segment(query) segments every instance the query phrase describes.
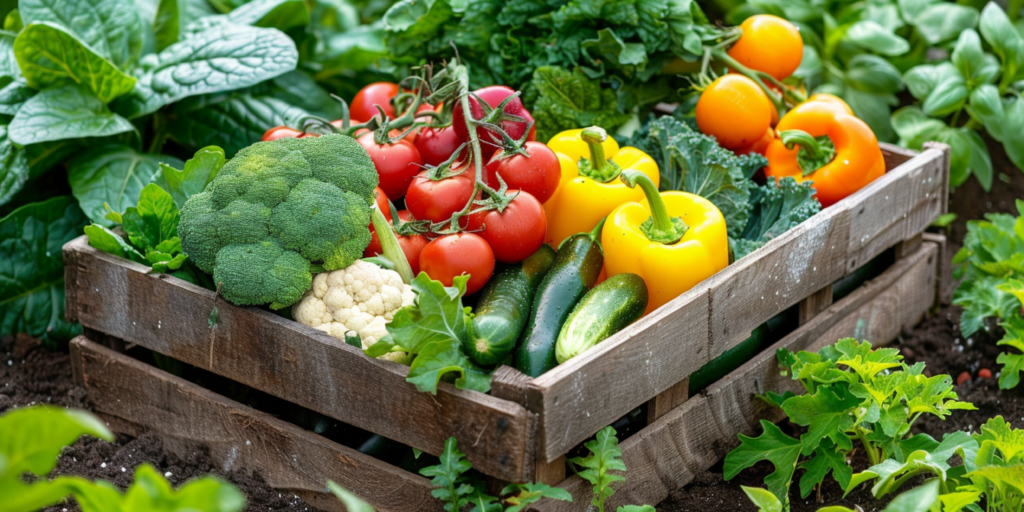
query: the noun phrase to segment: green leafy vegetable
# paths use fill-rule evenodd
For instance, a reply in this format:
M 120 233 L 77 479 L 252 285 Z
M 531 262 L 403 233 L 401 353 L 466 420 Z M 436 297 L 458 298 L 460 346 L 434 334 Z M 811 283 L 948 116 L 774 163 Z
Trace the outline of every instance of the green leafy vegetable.
M 74 195 L 77 199 L 88 217 L 95 223 L 111 228 L 115 222 L 106 217 L 108 209 L 120 212 L 135 204 L 136 199 L 157 172 L 161 161 L 176 167 L 182 166 L 180 161 L 171 157 L 140 153 L 127 146 L 113 144 L 97 146 L 75 158 L 69 164 L 68 178 Z
M 600 82 L 588 78 L 581 68 L 577 68 L 571 72 L 563 68 L 546 66 L 534 70 L 529 91 L 537 96 L 529 96 L 525 99 L 534 106 L 532 112 L 538 128 L 537 140 L 548 140 L 561 131 L 589 126 L 614 127 L 622 125 L 631 116 L 619 112 L 615 93 L 610 89 L 601 87 Z
M 621 458 L 622 453 L 619 447 L 615 429 L 609 426 L 599 430 L 594 440 L 589 441 L 583 445 L 591 452 L 587 457 L 578 457 L 568 460 L 579 476 L 593 485 L 595 495 L 592 504 L 596 506 L 600 512 L 605 512 L 605 501 L 615 493 L 612 484 L 626 480 L 623 475 L 612 471 L 625 472 L 627 468 Z
M 771 461 L 776 470 L 764 479 L 769 491 L 782 503 L 788 503 L 788 491 L 801 451 L 801 443 L 784 434 L 777 426 L 765 420 L 761 420 L 763 432 L 761 436 L 755 438 L 739 435 L 741 445 L 726 455 L 723 478 L 729 481 L 743 470 L 763 460 Z
M 64 26 L 100 55 L 122 69 L 126 69 L 138 59 L 142 51 L 143 41 L 143 27 L 139 20 L 135 4 L 126 0 L 88 0 L 72 2 L 56 2 L 44 0 L 19 0 L 18 5 L 19 15 L 26 26 L 34 22 L 50 22 Z
M 183 206 L 189 197 L 201 193 L 214 178 L 226 162 L 224 151 L 220 147 L 210 146 L 201 149 L 190 159 L 184 163 L 183 170 L 179 170 L 165 163 L 160 163 L 158 172 L 153 176 L 153 181 L 172 196 L 179 208 Z
M 752 208 L 750 218 L 741 237 L 730 239 L 730 244 L 736 259 L 740 259 L 763 245 L 768 241 L 784 233 L 820 211 L 821 205 L 814 195 L 813 185 L 808 182 L 798 183 L 792 178 L 787 177 L 778 181 L 769 179 L 764 186 L 754 188 L 751 195 Z
M 5 204 L 21 189 L 29 177 L 30 169 L 26 153 L 23 149 L 16 147 L 9 137 L 9 130 L 7 125 L 0 125 L 0 205 Z
M 524 484 L 512 484 L 504 488 L 501 492 L 502 495 L 511 495 L 503 499 L 508 506 L 503 510 L 506 512 L 520 512 L 532 504 L 543 498 L 571 502 L 572 498 L 568 491 L 540 483 L 528 483 Z
M 444 449 L 440 456 L 440 464 L 420 469 L 420 474 L 431 479 L 431 483 L 435 488 L 430 494 L 444 502 L 444 509 L 448 512 L 459 512 L 466 503 L 468 495 L 473 492 L 474 488 L 466 474 L 471 469 L 471 465 L 465 458 L 465 454 L 458 450 L 457 441 L 453 436 L 446 440 Z
M 64 271 L 62 246 L 81 234 L 86 218 L 70 196 L 58 196 L 45 201 L 22 206 L 0 220 L 0 310 L 0 336 L 12 336 L 18 333 L 26 333 L 49 343 L 65 342 L 81 332 L 80 326 L 64 321 Z
M 133 131 L 134 127 L 128 120 L 110 112 L 106 105 L 80 85 L 68 85 L 44 90 L 28 99 L 20 108 L 9 126 L 9 132 L 13 142 L 23 145 L 84 137 L 100 137 Z

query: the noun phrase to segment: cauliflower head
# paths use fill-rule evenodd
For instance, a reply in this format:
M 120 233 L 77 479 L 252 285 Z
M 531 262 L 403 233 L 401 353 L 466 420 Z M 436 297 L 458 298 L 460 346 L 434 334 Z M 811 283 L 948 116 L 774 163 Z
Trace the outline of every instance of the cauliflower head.
M 203 192 L 190 197 L 182 208 L 178 230 L 183 250 L 201 270 L 213 274 L 226 300 L 241 305 L 269 304 L 276 309 L 294 304 L 309 287 L 312 276 L 309 265 L 319 262 L 327 271 L 344 268 L 359 258 L 370 240 L 369 226 L 374 187 L 379 183 L 376 170 L 364 148 L 352 138 L 340 134 L 315 138 L 287 139 L 257 143 L 242 150 L 224 166 Z
M 323 331 L 338 339 L 344 340 L 346 331 L 356 331 L 360 337 L 364 351 L 387 334 L 386 324 L 391 321 L 398 310 L 413 303 L 415 293 L 410 286 L 404 283 L 397 272 L 384 269 L 363 260 L 358 260 L 344 269 L 317 274 L 313 280 L 311 289 L 293 306 L 292 315 L 296 321 Z M 389 353 L 381 358 L 401 361 L 408 357 L 403 353 Z

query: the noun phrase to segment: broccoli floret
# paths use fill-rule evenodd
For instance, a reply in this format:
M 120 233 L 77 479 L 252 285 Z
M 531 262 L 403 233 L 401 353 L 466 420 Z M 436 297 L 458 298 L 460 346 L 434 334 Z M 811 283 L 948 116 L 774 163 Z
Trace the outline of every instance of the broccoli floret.
M 310 287 L 312 282 L 309 261 L 296 252 L 285 249 L 274 241 L 265 241 L 249 244 L 230 244 L 217 253 L 217 265 L 213 274 L 215 282 L 221 286 L 221 294 L 230 302 L 240 305 L 258 305 L 271 303 L 271 308 L 277 309 L 290 305 L 299 300 Z
M 777 181 L 771 179 L 763 186 L 754 189 L 751 200 L 753 206 L 750 218 L 741 237 L 730 239 L 730 244 L 736 260 L 738 260 L 762 246 L 768 241 L 801 223 L 821 210 L 820 202 L 814 197 L 815 191 L 811 182 L 798 183 L 790 176 Z
M 344 268 L 360 257 L 370 240 L 368 228 L 374 188 L 378 182 L 377 173 L 366 151 L 351 137 L 331 135 L 317 138 L 289 139 L 258 143 L 242 150 L 227 163 L 204 191 L 189 198 L 182 209 L 179 230 L 183 249 L 199 268 L 214 275 L 224 297 L 237 304 L 271 304 L 275 308 L 287 306 L 298 300 L 310 284 L 310 263 L 319 263 L 327 270 Z M 257 258 L 267 258 L 258 264 Z

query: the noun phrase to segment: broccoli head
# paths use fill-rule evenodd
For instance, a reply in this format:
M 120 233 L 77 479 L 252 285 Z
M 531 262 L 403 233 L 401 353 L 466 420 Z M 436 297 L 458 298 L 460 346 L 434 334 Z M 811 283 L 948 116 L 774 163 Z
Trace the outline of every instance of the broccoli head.
M 752 195 L 753 208 L 750 219 L 741 237 L 735 238 L 730 237 L 730 245 L 737 260 L 759 248 L 767 242 L 809 218 L 821 210 L 821 205 L 814 195 L 815 191 L 811 182 L 807 181 L 798 183 L 789 176 L 777 181 L 770 178 L 764 186 L 755 188 Z
M 288 139 L 257 143 L 242 150 L 226 164 L 203 192 L 190 197 L 183 207 L 178 230 L 183 249 L 199 268 L 214 275 L 224 297 L 235 304 L 253 305 L 270 303 L 274 309 L 291 305 L 309 288 L 312 278 L 310 267 L 313 262 L 328 270 L 342 269 L 358 259 L 370 241 L 369 225 L 374 186 L 378 185 L 378 176 L 366 151 L 352 138 L 338 134 L 316 138 Z

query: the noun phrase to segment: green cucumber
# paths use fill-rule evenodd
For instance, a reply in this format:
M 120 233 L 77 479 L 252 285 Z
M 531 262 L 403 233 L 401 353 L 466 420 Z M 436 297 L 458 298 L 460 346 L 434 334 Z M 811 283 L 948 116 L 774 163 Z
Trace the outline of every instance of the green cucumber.
M 644 280 L 636 274 L 626 273 L 612 276 L 588 292 L 575 307 L 562 327 L 556 343 L 556 359 L 560 364 L 586 351 L 634 322 L 644 315 L 648 302 L 648 291 Z
M 467 334 L 463 346 L 468 356 L 477 364 L 486 365 L 498 364 L 510 354 L 527 322 L 535 292 L 555 259 L 555 251 L 549 246 L 545 245 L 520 264 L 501 266 L 482 291 L 476 309 L 467 325 Z
M 527 326 L 520 337 L 516 351 L 513 356 L 513 367 L 532 377 L 537 377 L 556 366 L 555 347 L 560 330 L 575 304 L 595 283 L 603 267 L 603 255 L 597 239 L 604 221 L 590 233 L 581 233 L 568 238 L 560 245 L 553 264 L 537 290 Z

